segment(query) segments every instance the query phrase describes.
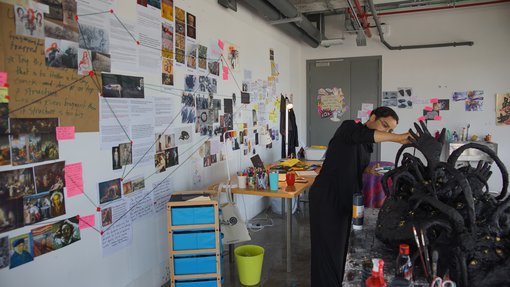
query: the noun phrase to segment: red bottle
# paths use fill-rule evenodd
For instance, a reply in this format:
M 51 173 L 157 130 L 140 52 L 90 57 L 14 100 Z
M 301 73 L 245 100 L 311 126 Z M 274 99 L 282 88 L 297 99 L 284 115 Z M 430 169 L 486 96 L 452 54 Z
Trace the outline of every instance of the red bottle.
M 383 268 L 384 266 L 384 261 L 381 259 L 372 259 L 373 265 L 372 271 L 372 275 L 365 281 L 365 286 L 368 287 L 387 287 L 387 284 L 384 278 Z
M 400 244 L 399 249 L 399 255 L 397 259 L 396 276 L 397 277 L 405 278 L 406 279 L 410 281 L 412 281 L 413 268 L 411 260 L 409 254 L 409 245 L 405 244 Z

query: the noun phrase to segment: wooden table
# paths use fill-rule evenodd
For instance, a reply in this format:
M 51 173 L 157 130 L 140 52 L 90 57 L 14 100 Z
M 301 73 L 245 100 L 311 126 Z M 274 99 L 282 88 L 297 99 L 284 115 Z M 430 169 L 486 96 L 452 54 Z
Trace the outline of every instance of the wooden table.
M 296 198 L 308 189 L 313 184 L 314 178 L 312 177 L 306 177 L 307 182 L 305 183 L 296 182 L 294 187 L 288 187 L 286 182 L 279 182 L 278 191 L 262 190 L 246 189 L 232 188 L 232 194 L 255 195 L 259 196 L 274 197 L 285 199 L 286 213 L 286 246 L 287 268 L 287 272 L 291 272 L 292 268 L 291 263 L 291 252 L 292 216 L 292 199 Z M 209 186 L 209 190 L 218 189 L 218 184 Z M 229 250 L 230 254 L 233 254 L 233 245 L 229 245 Z M 317 164 L 317 162 L 305 162 L 305 164 Z

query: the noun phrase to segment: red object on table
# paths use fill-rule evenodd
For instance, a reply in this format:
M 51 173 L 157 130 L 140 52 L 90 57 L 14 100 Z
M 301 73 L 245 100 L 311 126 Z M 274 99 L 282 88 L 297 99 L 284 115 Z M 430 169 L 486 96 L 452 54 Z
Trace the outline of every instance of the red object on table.
M 290 172 L 286 173 L 286 180 L 287 186 L 292 186 L 290 187 L 294 186 L 296 178 L 296 174 L 293 172 Z
M 394 166 L 394 164 L 390 162 L 371 162 L 364 172 L 362 176 L 363 186 L 362 191 L 364 199 L 364 203 L 365 207 L 370 208 L 380 208 L 383 204 L 386 197 L 384 191 L 382 187 L 381 181 L 384 174 L 376 172 L 375 169 L 377 166 L 381 167 Z M 388 185 L 390 188 L 392 184 L 391 179 L 388 181 Z

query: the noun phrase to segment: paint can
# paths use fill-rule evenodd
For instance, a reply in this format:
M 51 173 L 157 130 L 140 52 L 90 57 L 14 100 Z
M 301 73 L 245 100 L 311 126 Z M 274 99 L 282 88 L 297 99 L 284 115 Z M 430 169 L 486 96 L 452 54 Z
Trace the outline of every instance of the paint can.
M 353 195 L 353 205 L 352 224 L 352 228 L 355 230 L 362 230 L 363 225 L 364 211 L 364 207 L 363 196 L 361 193 L 357 193 Z

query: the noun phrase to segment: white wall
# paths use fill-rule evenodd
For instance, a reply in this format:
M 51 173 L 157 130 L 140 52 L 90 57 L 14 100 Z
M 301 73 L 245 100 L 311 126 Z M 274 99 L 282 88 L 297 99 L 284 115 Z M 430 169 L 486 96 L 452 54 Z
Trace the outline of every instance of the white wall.
M 11 270 L 7 268 L 0 271 L 0 286 L 64 286 L 70 284 L 74 286 L 159 286 L 168 280 L 168 257 L 166 219 L 166 212 L 161 212 L 133 224 L 133 241 L 130 246 L 103 259 L 101 251 L 101 236 L 92 229 L 82 230 L 82 240 L 67 247 L 38 257 L 32 262 Z M 252 70 L 252 80 L 261 79 L 266 80 L 270 74 L 269 49 L 274 49 L 276 61 L 279 65 L 280 75 L 276 93 L 296 93 L 300 82 L 298 74 L 302 60 L 299 53 L 299 43 L 275 29 L 259 17 L 242 6 L 238 6 L 237 12 L 223 8 L 215 1 L 174 1 L 175 5 L 197 16 L 197 41 L 208 46 L 210 39 L 220 39 L 239 45 L 241 68 Z M 60 143 L 60 157 L 69 163 L 83 162 L 84 191 L 97 201 L 97 187 L 99 182 L 119 177 L 119 173 L 111 170 L 111 153 L 99 149 L 99 133 L 78 133 L 74 141 Z M 225 162 L 221 162 L 207 168 L 200 168 L 202 183 L 198 186 L 193 186 L 191 176 L 195 164 L 202 165 L 201 161 L 194 159 L 180 166 L 172 176 L 174 191 L 180 191 L 201 188 L 224 179 L 227 175 Z M 67 213 L 66 218 L 77 214 L 86 215 L 94 213 L 95 208 L 82 196 L 66 199 Z M 242 214 L 249 218 L 259 213 L 268 202 L 254 195 L 240 198 L 239 205 Z M 249 156 L 243 156 L 240 151 L 229 153 L 231 174 L 250 165 Z M 271 162 L 280 158 L 280 141 L 273 142 L 273 149 L 267 150 L 261 146 L 256 147 L 264 162 Z M 135 21 L 135 1 L 119 1 L 116 10 L 121 17 L 127 17 Z M 239 89 L 230 76 L 230 80 L 226 81 L 218 80 L 218 95 L 230 95 L 236 91 L 239 97 Z M 175 68 L 175 87 L 183 89 L 185 68 Z M 29 232 L 32 227 L 24 227 L 1 235 L 15 236 Z M 146 182 L 147 187 L 152 187 L 152 183 L 164 178 L 168 172 L 150 177 Z M 144 75 L 146 83 L 159 84 L 161 79 L 155 75 Z M 153 173 L 153 168 L 139 169 L 135 174 L 148 175 Z M 242 71 L 235 76 L 240 86 L 244 75 Z M 134 71 L 111 71 L 115 73 L 137 75 Z M 197 151 L 193 150 L 187 154 L 178 154 L 181 162 L 190 154 Z M 96 216 L 97 227 L 100 223 L 100 216 Z M 0 171 L 9 169 L 11 167 L 1 167 Z
M 307 47 L 303 49 L 303 61 L 311 59 L 337 58 L 382 55 L 382 91 L 393 91 L 400 87 L 412 87 L 414 94 L 423 99 L 438 98 L 449 99 L 454 91 L 481 90 L 485 91 L 484 112 L 465 112 L 463 103 L 450 101 L 450 111 L 442 111 L 441 115 L 443 120 L 439 122 L 429 122 L 429 128 L 432 132 L 443 127 L 459 131 L 470 122 L 470 134 L 482 135 L 493 134 L 493 141 L 499 144 L 499 157 L 510 168 L 510 128 L 506 126 L 495 126 L 495 93 L 510 92 L 509 72 L 510 60 L 510 4 L 502 4 L 482 7 L 454 9 L 430 12 L 383 16 L 379 19 L 390 26 L 390 35 L 385 37 L 392 46 L 467 41 L 474 41 L 474 46 L 392 51 L 388 50 L 375 36 L 368 40 L 365 47 L 356 47 L 355 35 L 345 34 L 346 40 L 343 45 L 315 49 Z M 411 109 L 396 109 L 401 120 L 396 132 L 406 132 L 421 114 L 424 105 L 418 105 Z M 381 160 L 393 161 L 399 146 L 391 143 L 383 143 Z M 298 107 L 306 107 L 306 80 L 304 66 L 300 71 L 300 91 Z M 497 168 L 492 167 L 494 174 L 489 182 L 491 190 L 501 190 L 501 177 Z M 327 27 L 343 27 L 343 23 L 339 16 L 327 18 Z M 335 38 L 343 35 L 341 30 L 327 30 L 327 36 Z M 306 125 L 305 116 L 298 118 L 300 128 Z M 301 133 L 300 138 L 305 141 L 305 134 Z M 372 29 L 373 34 L 377 34 L 376 29 Z

